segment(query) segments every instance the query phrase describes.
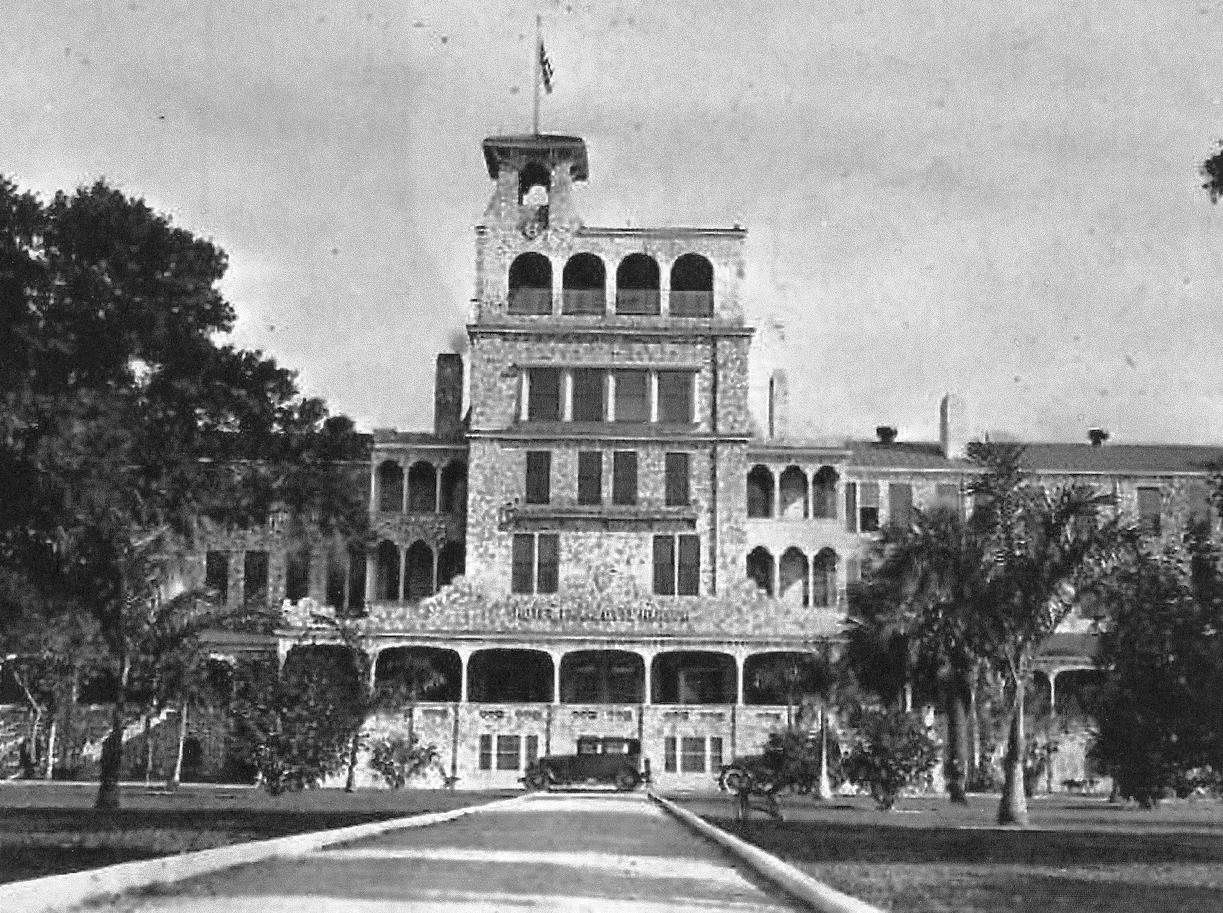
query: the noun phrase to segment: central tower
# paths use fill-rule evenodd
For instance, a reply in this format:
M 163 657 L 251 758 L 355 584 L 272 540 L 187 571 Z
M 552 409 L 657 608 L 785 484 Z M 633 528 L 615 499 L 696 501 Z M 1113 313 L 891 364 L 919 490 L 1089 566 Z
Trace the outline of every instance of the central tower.
M 742 296 L 744 230 L 740 228 L 597 228 L 584 225 L 577 211 L 574 186 L 588 178 L 587 148 L 581 138 L 556 135 L 489 137 L 482 146 L 494 189 L 477 234 L 476 295 L 468 328 L 471 346 L 470 498 L 468 520 L 468 572 L 486 591 L 565 603 L 566 591 L 588 591 L 593 578 L 631 598 L 715 595 L 722 584 L 743 579 L 746 449 L 748 437 L 747 360 L 751 330 L 744 325 Z

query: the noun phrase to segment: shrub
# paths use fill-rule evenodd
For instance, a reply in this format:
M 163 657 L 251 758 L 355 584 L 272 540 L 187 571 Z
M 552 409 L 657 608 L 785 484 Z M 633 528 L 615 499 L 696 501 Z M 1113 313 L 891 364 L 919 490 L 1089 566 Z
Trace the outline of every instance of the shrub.
M 419 739 L 414 736 L 410 739 L 402 737 L 389 737 L 380 739 L 372 744 L 369 766 L 381 776 L 393 790 L 402 788 L 410 778 L 421 773 L 439 762 L 439 753 L 435 744 L 422 745 Z
M 858 714 L 854 724 L 855 733 L 842 769 L 849 781 L 868 790 L 881 810 L 889 810 L 894 807 L 900 791 L 934 768 L 939 756 L 938 745 L 928 732 L 920 714 L 881 709 L 863 708 Z

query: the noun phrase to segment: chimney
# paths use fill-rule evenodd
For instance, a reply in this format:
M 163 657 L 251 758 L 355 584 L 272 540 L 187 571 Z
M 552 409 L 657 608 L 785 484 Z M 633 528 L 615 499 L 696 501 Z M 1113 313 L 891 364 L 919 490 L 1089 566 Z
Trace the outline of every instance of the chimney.
M 454 439 L 462 437 L 463 362 L 462 356 L 454 353 L 441 353 L 436 358 L 434 432 L 440 438 Z
M 769 378 L 768 393 L 768 435 L 769 439 L 786 437 L 789 431 L 788 422 L 788 407 L 789 399 L 787 378 L 784 370 L 779 369 L 772 372 Z
M 1099 448 L 1109 439 L 1110 435 L 1107 430 L 1100 428 L 1093 428 L 1088 430 L 1088 437 L 1093 448 Z
M 896 441 L 898 434 L 898 430 L 895 426 L 879 425 L 875 429 L 879 444 L 891 444 Z
M 941 399 L 939 414 L 939 442 L 943 454 L 947 459 L 963 457 L 966 447 L 964 420 L 964 402 L 961 397 L 948 393 Z

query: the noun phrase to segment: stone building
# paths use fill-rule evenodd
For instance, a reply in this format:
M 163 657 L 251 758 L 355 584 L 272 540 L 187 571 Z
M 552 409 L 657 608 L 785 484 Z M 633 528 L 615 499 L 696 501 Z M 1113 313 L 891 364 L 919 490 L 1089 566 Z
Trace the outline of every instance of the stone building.
M 285 605 L 285 624 L 271 643 L 242 642 L 243 649 L 309 650 L 335 642 L 329 628 L 310 623 L 319 610 L 356 619 L 375 682 L 402 681 L 418 699 L 370 720 L 373 731 L 411 731 L 440 748 L 442 773 L 462 788 L 513 787 L 537 754 L 574 751 L 579 735 L 639 737 L 658 786 L 709 789 L 723 760 L 756 750 L 769 732 L 786 724 L 816 686 L 808 659 L 827 660 L 841 636 L 847 589 L 876 530 L 922 506 L 967 508 L 962 407 L 953 396 L 942 401 L 939 441 L 911 442 L 882 426 L 873 440 L 803 441 L 786 433 L 783 377 L 770 381 L 769 412 L 758 433 L 748 410 L 748 363 L 753 331 L 744 320 L 744 228 L 598 228 L 582 223 L 572 189 L 589 176 L 586 145 L 576 136 L 531 135 L 489 138 L 483 146 L 493 193 L 476 233 L 475 292 L 468 323 L 468 363 L 454 353 L 437 357 L 433 432 L 374 431 L 367 458 L 346 468 L 366 478 L 376 544 L 351 553 L 322 540 L 289 549 L 276 529 L 213 541 L 201 561 L 206 581 L 235 600 L 264 597 Z M 1084 479 L 1118 494 L 1122 507 L 1160 534 L 1176 534 L 1190 518 L 1207 514 L 1208 464 L 1223 457 L 1220 448 L 1108 444 L 1096 433 L 1088 444 L 1029 444 L 1025 467 L 1053 480 Z M 1041 660 L 1050 692 L 1061 676 L 1092 668 L 1093 619 L 1076 616 Z

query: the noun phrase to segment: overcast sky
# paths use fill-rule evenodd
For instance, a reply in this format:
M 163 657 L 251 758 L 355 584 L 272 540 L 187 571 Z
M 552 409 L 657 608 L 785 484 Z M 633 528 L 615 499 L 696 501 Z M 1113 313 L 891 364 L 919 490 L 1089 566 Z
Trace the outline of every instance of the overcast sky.
M 473 290 L 474 226 L 491 190 L 479 148 L 483 136 L 529 129 L 534 13 L 541 12 L 557 90 L 544 100 L 543 129 L 586 137 L 592 174 L 578 201 L 588 225 L 746 225 L 756 401 L 771 366 L 789 371 L 794 428 L 805 435 L 870 435 L 878 423 L 898 424 L 903 438 L 934 437 L 940 395 L 960 392 L 972 431 L 1001 430 L 1026 439 L 1084 440 L 1088 426 L 1109 427 L 1115 441 L 1223 442 L 1223 209 L 1211 206 L 1196 168 L 1223 133 L 1223 2 L 898 0 L 555 2 L 84 2 L 8 0 L 0 44 L 0 172 L 43 194 L 103 176 L 228 250 L 231 266 L 224 288 L 239 312 L 238 342 L 263 348 L 300 373 L 303 386 L 368 427 L 425 427 L 431 420 L 432 355 L 453 345 Z

